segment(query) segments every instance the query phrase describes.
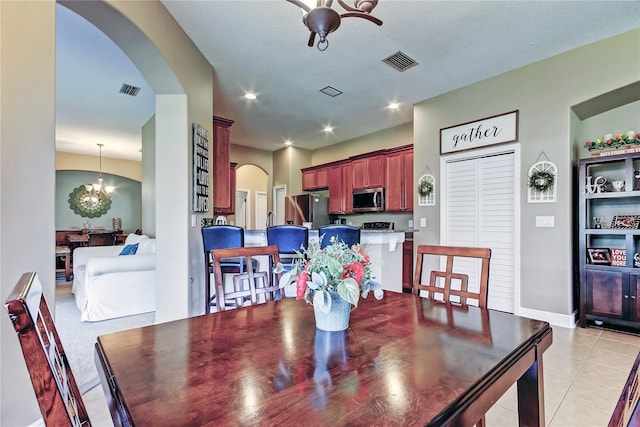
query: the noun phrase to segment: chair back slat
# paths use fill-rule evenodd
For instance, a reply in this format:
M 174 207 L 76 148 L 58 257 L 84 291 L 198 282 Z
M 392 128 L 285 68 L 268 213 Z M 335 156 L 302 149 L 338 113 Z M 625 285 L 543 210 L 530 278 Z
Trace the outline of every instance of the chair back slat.
M 274 274 L 274 268 L 280 262 L 278 246 L 265 246 L 221 249 L 211 250 L 211 257 L 213 261 L 216 295 L 216 307 L 219 312 L 227 309 L 229 304 L 237 306 L 252 305 L 265 300 L 275 300 L 281 298 L 283 294 L 279 287 L 280 274 Z M 238 273 L 233 272 L 233 289 L 229 289 L 224 280 L 223 264 L 226 259 L 243 259 L 242 266 L 252 266 Z M 252 267 L 258 265 L 256 257 L 265 257 L 268 261 L 267 266 L 260 269 Z
M 42 285 L 35 273 L 24 273 L 6 300 L 5 305 L 19 340 L 29 374 L 45 424 L 49 426 L 91 426 L 84 404 L 42 291 Z
M 461 304 L 467 304 L 468 299 L 477 300 L 479 307 L 487 308 L 489 274 L 491 253 L 491 248 L 430 245 L 419 245 L 417 249 L 416 266 L 413 287 L 413 293 L 417 295 L 424 295 L 432 299 L 457 302 Z M 458 265 L 454 265 L 454 260 L 462 261 L 466 259 L 480 259 L 480 272 L 477 284 L 478 288 L 477 292 L 469 290 L 469 278 L 467 272 L 454 271 Z M 427 283 L 422 282 L 426 255 L 434 256 L 438 258 L 446 257 L 446 264 L 445 271 L 434 269 L 430 270 Z

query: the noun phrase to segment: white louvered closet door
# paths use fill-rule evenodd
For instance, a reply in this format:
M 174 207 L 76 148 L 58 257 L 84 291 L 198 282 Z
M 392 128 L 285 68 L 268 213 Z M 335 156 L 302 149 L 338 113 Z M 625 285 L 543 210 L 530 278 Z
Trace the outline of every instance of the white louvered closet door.
M 444 209 L 443 222 L 444 230 L 443 241 L 445 245 L 488 247 L 492 249 L 488 298 L 488 308 L 514 313 L 515 250 L 515 187 L 514 152 L 509 152 L 491 156 L 449 161 L 445 161 L 443 205 Z M 477 283 L 481 263 L 470 260 L 464 265 L 471 283 Z

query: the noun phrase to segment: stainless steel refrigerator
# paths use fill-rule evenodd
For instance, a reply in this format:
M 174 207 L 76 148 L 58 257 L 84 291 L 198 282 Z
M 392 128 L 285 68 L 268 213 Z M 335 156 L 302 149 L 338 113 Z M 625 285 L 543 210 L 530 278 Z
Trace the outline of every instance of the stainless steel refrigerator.
M 286 202 L 285 217 L 286 223 L 297 225 L 303 225 L 304 222 L 312 222 L 312 229 L 316 229 L 321 226 L 329 224 L 328 201 L 328 197 L 309 194 L 288 196 Z

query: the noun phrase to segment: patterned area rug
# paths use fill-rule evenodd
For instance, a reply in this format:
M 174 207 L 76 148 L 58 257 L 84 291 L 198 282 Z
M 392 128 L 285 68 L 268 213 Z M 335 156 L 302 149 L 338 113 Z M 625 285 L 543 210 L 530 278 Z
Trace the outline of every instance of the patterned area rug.
M 155 314 L 154 312 L 96 322 L 80 322 L 80 312 L 76 305 L 74 297 L 71 292 L 71 283 L 56 284 L 55 323 L 70 364 L 71 368 L 82 394 L 99 384 L 99 380 L 94 360 L 94 346 L 98 336 L 114 332 L 154 324 Z

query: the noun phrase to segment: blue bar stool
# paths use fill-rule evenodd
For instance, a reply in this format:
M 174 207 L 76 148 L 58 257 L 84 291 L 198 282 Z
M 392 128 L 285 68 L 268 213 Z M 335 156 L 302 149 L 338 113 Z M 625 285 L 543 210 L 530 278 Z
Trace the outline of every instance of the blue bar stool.
M 301 252 L 308 247 L 309 229 L 298 225 L 277 225 L 266 228 L 267 241 L 267 245 L 274 245 L 278 246 L 281 260 L 292 260 L 295 256 L 296 252 Z M 283 262 L 285 271 L 289 271 L 292 266 L 290 262 L 288 263 Z
M 359 227 L 344 225 L 328 225 L 326 226 L 319 227 L 319 237 L 322 238 L 321 244 L 321 249 L 322 249 L 331 244 L 331 237 L 335 236 L 338 241 L 342 241 L 350 247 L 355 244 L 360 243 L 360 239 L 361 231 Z M 324 238 L 321 237 L 324 235 Z

